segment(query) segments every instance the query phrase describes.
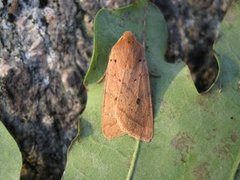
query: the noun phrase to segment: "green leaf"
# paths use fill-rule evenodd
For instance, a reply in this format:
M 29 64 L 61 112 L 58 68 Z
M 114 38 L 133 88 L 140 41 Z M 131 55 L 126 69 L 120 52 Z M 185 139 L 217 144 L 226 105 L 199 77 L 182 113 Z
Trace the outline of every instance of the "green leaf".
M 20 175 L 21 165 L 22 163 L 21 156 L 20 152 L 16 143 L 12 137 L 2 123 L 0 121 L 0 152 L 1 150 L 0 159 L 0 179 L 11 180 L 15 180 L 19 179 Z
M 167 36 L 167 31 L 165 23 L 162 15 L 157 7 L 150 3 L 145 0 L 141 0 L 138 4 L 131 5 L 125 8 L 122 8 L 116 11 L 109 11 L 105 9 L 100 10 L 97 14 L 95 18 L 94 27 L 94 47 L 92 61 L 89 69 L 85 79 L 85 84 L 89 84 L 94 83 L 101 78 L 105 71 L 108 61 L 108 56 L 112 46 L 119 38 L 125 31 L 129 30 L 133 31 L 139 41 L 142 42 L 144 41 L 146 50 L 146 57 L 148 60 L 150 71 L 153 75 L 158 74 L 161 68 L 161 64 L 159 62 L 163 61 L 166 48 Z
M 67 166 L 63 179 L 131 179 L 171 179 L 233 179 L 240 160 L 240 52 L 240 14 L 239 5 L 234 8 L 234 19 L 232 23 L 224 21 L 221 28 L 222 35 L 215 48 L 221 68 L 218 82 L 209 93 L 202 95 L 198 94 L 191 79 L 189 71 L 182 63 L 169 64 L 164 61 L 164 55 L 167 37 L 166 25 L 160 12 L 153 4 L 141 1 L 141 3 L 132 5 L 115 11 L 101 10 L 97 15 L 95 20 L 94 49 L 91 65 L 85 80 L 88 85 L 88 103 L 82 118 L 80 134 L 69 153 Z M 104 138 L 101 131 L 101 110 L 103 94 L 103 83 L 99 84 L 95 82 L 104 74 L 108 60 L 108 55 L 112 46 L 125 30 L 130 30 L 136 34 L 138 40 L 145 43 L 146 55 L 150 72 L 161 75 L 159 78 L 151 77 L 151 86 L 155 116 L 154 123 L 154 137 L 150 143 L 140 142 L 128 136 L 120 137 L 110 141 Z

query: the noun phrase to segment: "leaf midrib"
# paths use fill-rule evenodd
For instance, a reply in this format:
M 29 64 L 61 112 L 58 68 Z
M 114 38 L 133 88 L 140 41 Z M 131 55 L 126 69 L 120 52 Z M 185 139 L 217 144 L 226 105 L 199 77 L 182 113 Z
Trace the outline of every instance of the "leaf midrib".
M 132 159 L 129 170 L 127 175 L 126 180 L 131 180 L 132 178 L 133 173 L 134 173 L 136 163 L 138 156 L 139 149 L 140 145 L 140 140 L 136 140 L 136 143 L 132 158 Z

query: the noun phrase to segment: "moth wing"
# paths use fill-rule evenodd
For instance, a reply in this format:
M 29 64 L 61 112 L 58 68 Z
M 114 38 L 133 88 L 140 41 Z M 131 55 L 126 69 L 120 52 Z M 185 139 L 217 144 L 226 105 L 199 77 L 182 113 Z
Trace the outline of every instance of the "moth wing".
M 112 138 L 121 136 L 125 134 L 127 134 L 121 130 L 117 122 L 116 111 L 117 100 L 120 89 L 121 84 L 119 81 L 119 77 L 117 76 L 121 76 L 121 69 L 119 69 L 115 64 L 114 66 L 114 62 L 111 62 L 110 59 L 113 59 L 115 55 L 114 53 L 114 49 L 113 49 L 110 55 L 108 66 L 106 72 L 104 86 L 104 96 L 102 114 L 102 131 L 104 135 L 107 139 L 112 139 Z
M 150 85 L 148 71 L 146 61 L 142 61 L 144 62 L 139 62 L 137 66 L 132 69 L 128 69 L 123 72 L 122 85 L 121 83 L 120 93 L 117 104 L 116 109 L 116 116 L 120 118 L 118 118 L 118 124 L 122 130 L 132 137 L 145 141 L 150 141 L 153 135 L 153 120 L 152 105 L 151 98 Z

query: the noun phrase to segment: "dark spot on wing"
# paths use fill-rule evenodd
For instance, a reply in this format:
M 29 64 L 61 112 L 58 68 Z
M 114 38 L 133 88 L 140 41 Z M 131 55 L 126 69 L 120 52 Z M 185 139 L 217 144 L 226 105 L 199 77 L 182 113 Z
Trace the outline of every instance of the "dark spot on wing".
M 136 104 L 140 104 L 141 99 L 139 98 L 137 98 L 136 103 Z

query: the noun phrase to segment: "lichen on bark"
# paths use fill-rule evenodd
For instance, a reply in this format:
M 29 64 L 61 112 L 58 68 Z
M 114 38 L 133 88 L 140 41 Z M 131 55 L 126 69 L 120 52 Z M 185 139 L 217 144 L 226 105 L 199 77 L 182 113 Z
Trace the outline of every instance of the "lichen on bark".
M 218 37 L 219 29 L 220 24 L 229 7 L 230 7 L 234 0 L 207 0 L 203 1 L 191 0 L 171 0 L 167 1 L 163 0 L 152 0 L 160 9 L 163 13 L 167 23 L 169 35 L 168 42 L 168 48 L 166 54 L 166 59 L 170 62 L 175 62 L 180 59 L 184 61 L 188 66 L 191 72 L 192 78 L 199 93 L 203 93 L 209 90 L 218 77 L 219 69 L 220 69 L 213 49 L 213 45 Z
M 81 53 L 79 42 L 82 37 L 81 30 L 78 24 L 79 19 L 77 17 L 79 5 L 71 1 L 48 1 L 46 5 L 39 3 L 42 1 L 23 1 L 19 0 L 17 9 L 13 12 L 9 13 L 9 7 L 5 2 L 0 11 L 1 16 L 0 23 L 0 70 L 1 88 L 0 111 L 0 119 L 16 141 L 22 154 L 23 162 L 21 173 L 21 179 L 60 179 L 65 168 L 67 151 L 72 141 L 76 136 L 78 132 L 79 115 L 84 109 L 86 102 L 86 91 L 83 85 L 83 78 L 87 65 L 88 60 Z

